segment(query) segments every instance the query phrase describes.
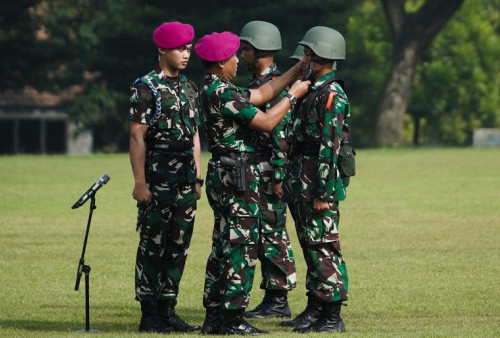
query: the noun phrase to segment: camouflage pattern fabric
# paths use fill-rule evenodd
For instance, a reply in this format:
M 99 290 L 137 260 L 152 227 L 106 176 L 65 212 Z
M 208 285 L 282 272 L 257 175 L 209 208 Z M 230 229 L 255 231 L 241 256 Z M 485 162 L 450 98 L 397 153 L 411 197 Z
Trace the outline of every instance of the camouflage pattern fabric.
M 338 227 L 339 221 L 338 201 L 329 202 L 329 208 L 326 212 L 318 213 L 313 210 L 311 202 L 303 203 L 292 203 L 289 205 L 291 214 L 294 220 L 299 242 L 301 246 L 307 266 L 306 283 L 306 289 L 308 290 L 318 298 L 326 302 L 339 301 L 344 301 L 348 299 L 348 277 L 344 259 L 341 252 Z
M 286 178 L 284 186 L 284 199 L 289 202 L 310 202 L 314 197 L 326 202 L 344 200 L 346 196 L 346 191 L 341 179 L 337 163 L 339 153 L 341 138 L 348 136 L 350 125 L 350 107 L 347 97 L 338 82 L 333 82 L 321 90 L 309 112 L 303 110 L 307 97 L 302 100 L 289 124 L 287 139 L 291 144 L 290 158 L 287 167 Z M 319 154 L 295 155 L 293 148 L 297 143 L 319 144 Z M 336 75 L 333 71 L 319 78 L 311 88 L 313 90 L 318 87 L 327 79 Z M 331 102 L 328 109 L 326 108 L 332 92 Z
M 140 238 L 137 252 L 135 273 L 136 279 L 135 285 L 136 291 L 136 300 L 147 301 L 159 299 L 176 299 L 187 256 L 190 243 L 192 237 L 196 206 L 196 190 L 190 185 L 180 186 L 166 190 L 161 188 L 152 190 L 154 198 L 152 203 L 147 206 L 139 206 L 138 222 L 140 231 Z
M 151 84 L 161 97 L 161 113 L 153 125 L 150 125 L 146 134 L 146 140 L 161 141 L 167 141 L 171 140 L 180 141 L 191 140 L 200 124 L 199 116 L 197 94 L 197 89 L 194 83 L 181 74 L 175 80 L 168 77 L 158 68 L 141 78 L 131 88 L 129 120 L 144 124 L 150 124 L 149 122 L 154 119 L 156 112 L 156 102 L 155 97 L 152 92 L 147 83 Z
M 212 250 L 207 261 L 203 303 L 205 307 L 222 307 L 226 309 L 245 309 L 248 304 L 257 258 L 257 245 L 259 233 L 259 174 L 257 165 L 253 163 L 247 165 L 246 172 L 248 185 L 246 191 L 238 192 L 229 168 L 222 165 L 219 160 L 212 158 L 208 164 L 206 180 L 206 191 L 209 203 L 214 213 L 214 227 L 212 241 Z M 200 103 L 205 120 L 205 126 L 211 152 L 217 154 L 232 152 L 246 152 L 253 153 L 257 144 L 257 133 L 247 127 L 259 110 L 248 102 L 249 91 L 235 86 L 214 74 L 207 74 L 199 93 Z
M 259 132 L 257 152 L 262 153 L 258 165 L 260 173 L 260 221 L 261 221 L 258 252 L 261 264 L 262 278 L 260 289 L 291 291 L 296 285 L 295 262 L 292 247 L 286 227 L 286 203 L 279 199 L 273 192 L 273 182 L 283 181 L 287 147 L 284 128 L 290 117 L 290 113 L 287 113 L 284 119 L 270 132 Z M 281 75 L 275 63 L 258 75 L 253 74 L 248 88 L 257 88 Z M 265 112 L 282 99 L 287 91 L 283 91 L 279 96 L 260 109 Z
M 301 102 L 291 118 L 287 136 L 290 143 L 291 152 L 287 166 L 284 184 L 284 198 L 287 202 L 294 220 L 297 233 L 308 268 L 306 280 L 306 288 L 325 302 L 348 300 L 348 279 L 347 272 L 340 248 L 338 225 L 339 220 L 338 201 L 344 200 L 346 195 L 337 165 L 341 139 L 348 136 L 350 127 L 350 107 L 348 99 L 340 85 L 335 81 L 321 88 L 326 79 L 336 77 L 333 71 L 319 78 L 312 86 L 311 90 L 320 90 L 309 112 L 304 109 L 307 96 Z M 298 143 L 318 144 L 318 154 L 294 154 L 294 148 Z M 315 198 L 329 203 L 329 210 L 320 213 L 313 210 L 313 202 Z
M 237 152 L 246 152 L 253 153 L 257 145 L 257 141 L 258 133 L 248 128 L 252 120 L 259 110 L 248 101 L 250 93 L 247 89 L 235 86 L 227 81 L 213 74 L 206 74 L 203 81 L 203 87 L 200 88 L 199 93 L 200 107 L 203 113 L 204 120 L 204 124 L 209 144 L 209 151 L 213 153 L 224 153 L 228 151 Z
M 198 110 L 197 87 L 182 74 L 176 79 L 169 78 L 158 68 L 134 82 L 131 88 L 129 120 L 148 125 L 145 139 L 147 144 L 145 170 L 146 179 L 153 197 L 152 203 L 146 206 L 138 203 L 137 229 L 140 233 L 136 262 L 135 276 L 136 299 L 142 301 L 161 299 L 176 299 L 193 231 L 196 206 L 196 169 L 192 147 L 187 146 L 185 150 L 173 152 L 154 149 L 154 144 L 175 141 L 190 145 L 200 123 Z M 160 98 L 160 109 L 156 109 L 156 97 Z M 157 96 L 153 93 L 151 86 L 156 92 Z

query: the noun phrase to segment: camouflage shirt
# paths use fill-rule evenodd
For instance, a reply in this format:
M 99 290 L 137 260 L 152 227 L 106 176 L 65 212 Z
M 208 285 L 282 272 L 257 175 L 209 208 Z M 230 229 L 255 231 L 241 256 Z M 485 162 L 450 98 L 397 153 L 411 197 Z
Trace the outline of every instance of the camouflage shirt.
M 286 158 L 286 154 L 287 146 L 284 128 L 288 122 L 290 115 L 289 111 L 279 124 L 274 128 L 272 132 L 263 132 L 259 133 L 258 144 L 259 151 L 266 151 L 263 149 L 268 149 L 272 154 L 269 161 L 273 168 L 273 181 L 282 181 L 284 176 L 284 165 Z M 249 87 L 251 89 L 257 88 L 281 75 L 274 62 L 270 67 L 266 69 L 261 73 L 257 75 L 253 73 Z M 266 112 L 286 95 L 286 91 L 284 91 L 278 96 L 263 107 L 259 107 L 262 111 Z
M 129 120 L 148 125 L 145 136 L 146 146 L 146 181 L 153 187 L 162 187 L 163 195 L 171 195 L 171 198 L 175 198 L 176 194 L 163 187 L 187 184 L 194 184 L 196 179 L 196 166 L 193 155 L 193 138 L 200 123 L 196 86 L 183 75 L 173 78 L 168 77 L 159 68 L 138 79 L 132 84 L 131 88 Z M 177 150 L 155 150 L 152 145 L 158 143 L 170 143 L 182 144 L 185 147 Z
M 200 106 L 204 117 L 204 123 L 209 145 L 209 150 L 213 153 L 224 153 L 229 151 L 236 152 L 256 152 L 258 133 L 248 127 L 259 110 L 249 102 L 250 93 L 248 89 L 238 87 L 214 74 L 206 74 L 204 78 L 203 84 L 199 91 Z
M 304 107 L 309 94 L 302 100 L 292 118 L 287 136 L 293 147 L 296 143 L 318 144 L 319 148 L 318 154 L 311 154 L 294 156 L 293 151 L 287 168 L 284 189 L 284 198 L 289 202 L 309 202 L 316 198 L 324 201 L 345 200 L 345 188 L 342 183 L 337 164 L 341 139 L 349 135 L 350 115 L 350 106 L 347 96 L 338 82 L 333 82 L 321 88 L 312 105 L 310 111 L 305 111 Z M 320 87 L 327 79 L 335 77 L 335 72 L 333 71 L 319 78 L 310 89 L 311 91 Z
M 194 83 L 181 74 L 176 78 L 170 78 L 158 68 L 139 79 L 134 82 L 131 88 L 129 120 L 149 125 L 146 135 L 146 140 L 151 141 L 191 141 L 200 124 L 197 95 L 197 89 Z M 157 108 L 159 104 L 160 109 Z

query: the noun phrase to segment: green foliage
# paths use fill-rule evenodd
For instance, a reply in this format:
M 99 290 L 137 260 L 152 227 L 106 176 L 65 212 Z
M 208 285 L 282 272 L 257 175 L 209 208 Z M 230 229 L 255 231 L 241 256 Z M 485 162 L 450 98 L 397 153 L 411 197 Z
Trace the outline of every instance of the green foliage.
M 353 113 L 352 134 L 351 139 L 356 145 L 373 146 L 372 130 L 375 123 L 375 113 L 376 107 L 385 77 L 390 68 L 392 57 L 392 45 L 389 28 L 380 4 L 372 1 L 364 1 L 349 18 L 347 26 L 346 43 L 347 52 L 345 64 L 340 65 L 339 77 L 346 79 L 347 93 L 351 103 Z
M 403 134 L 408 143 L 415 141 L 420 144 L 463 145 L 470 143 L 473 128 L 500 127 L 500 58 L 499 23 L 500 4 L 498 0 L 487 1 L 475 0 L 467 0 L 427 50 L 417 68 L 413 91 L 408 105 Z M 380 92 L 392 61 L 392 44 L 390 32 L 383 12 L 379 3 L 364 1 L 349 18 L 347 38 L 348 58 L 342 74 L 347 74 L 348 93 L 353 106 L 353 139 L 366 147 L 371 145 L 371 133 L 375 119 L 375 111 L 379 98 Z M 416 11 L 424 2 L 416 1 L 405 1 L 405 10 Z
M 425 124 L 425 128 L 421 128 L 420 141 L 424 143 L 433 142 L 448 145 L 463 145 L 468 143 L 474 128 L 494 128 L 500 126 L 500 60 L 500 38 L 498 34 L 498 20 L 500 9 L 497 1 L 468 0 L 436 39 L 420 63 L 415 81 L 415 87 L 409 104 L 408 111 L 415 121 L 419 120 Z
M 7 5 L 3 1 L 0 7 L 0 79 L 0 91 L 11 89 L 17 90 L 23 88 L 26 83 L 40 84 L 38 77 L 40 73 L 39 69 L 44 67 L 47 60 L 43 46 L 45 42 L 35 39 L 35 32 L 40 29 L 40 25 L 33 19 L 29 8 L 36 5 L 39 1 L 35 0 L 22 0 L 18 1 L 14 1 Z M 41 68 L 35 69 L 27 70 L 30 66 L 36 64 Z
M 357 173 L 349 187 L 347 201 L 341 202 L 340 237 L 350 279 L 349 301 L 342 311 L 348 336 L 365 337 L 500 337 L 500 310 L 498 282 L 500 265 L 498 205 L 500 150 L 474 148 L 450 149 L 358 150 Z M 84 238 L 90 201 L 78 209 L 69 208 L 100 175 L 106 173 L 112 178 L 97 194 L 84 262 L 92 267 L 90 275 L 90 328 L 99 330 L 98 337 L 153 337 L 137 333 L 140 311 L 134 296 L 134 264 L 139 235 L 135 231 L 136 207 L 131 195 L 133 180 L 128 156 L 124 154 L 99 154 L 88 156 L 0 156 L 0 248 L 0 286 L 0 337 L 81 337 L 85 322 L 85 294 L 83 277 L 78 292 L 74 290 L 76 272 Z M 205 263 L 210 251 L 213 215 L 204 192 L 198 204 L 194 234 L 182 282 L 176 312 L 190 323 L 200 325 L 204 318 L 202 299 Z M 289 217 L 287 224 L 297 263 L 297 288 L 288 294 L 292 314 L 296 315 L 305 308 L 305 279 L 306 267 L 295 232 L 293 221 Z M 305 337 L 280 326 L 278 319 L 250 321 L 256 326 L 271 331 L 270 337 Z M 261 274 L 257 265 L 249 308 L 255 307 L 262 299 L 263 291 L 258 288 Z M 210 154 L 202 153 L 204 172 Z M 194 333 L 181 336 L 201 337 Z
M 156 49 L 151 39 L 152 29 L 162 22 L 175 20 L 192 23 L 196 32 L 195 40 L 214 31 L 228 30 L 239 33 L 244 23 L 251 20 L 265 20 L 276 24 L 281 31 L 284 49 L 276 54 L 277 65 L 284 71 L 293 63 L 289 58 L 306 30 L 317 25 L 332 26 L 345 36 L 347 44 L 347 60 L 339 64 L 339 77 L 345 80 L 349 97 L 353 107 L 353 130 L 352 139 L 357 146 L 371 146 L 376 107 L 384 81 L 391 65 L 393 48 L 390 31 L 380 3 L 366 0 L 344 1 L 309 1 L 291 0 L 276 2 L 261 0 L 239 3 L 233 1 L 193 0 L 186 6 L 173 6 L 168 2 L 128 0 L 99 1 L 95 0 L 21 0 L 0 4 L 0 77 L 0 91 L 11 89 L 20 90 L 26 85 L 55 92 L 71 85 L 83 85 L 84 92 L 68 108 L 72 118 L 79 126 L 93 131 L 96 149 L 110 151 L 127 149 L 127 135 L 128 89 L 131 82 L 152 69 L 157 63 Z M 440 144 L 461 145 L 469 142 L 472 129 L 478 127 L 498 127 L 500 123 L 500 40 L 500 5 L 498 0 L 467 0 L 429 48 L 417 70 L 413 91 L 405 120 L 405 134 L 408 142 L 416 138 L 422 144 Z M 185 74 L 197 83 L 201 81 L 203 72 L 197 56 L 193 53 Z M 235 84 L 246 85 L 249 75 L 240 62 L 238 75 L 234 80 Z M 407 0 L 404 8 L 409 11 L 417 10 L 424 2 L 420 0 Z

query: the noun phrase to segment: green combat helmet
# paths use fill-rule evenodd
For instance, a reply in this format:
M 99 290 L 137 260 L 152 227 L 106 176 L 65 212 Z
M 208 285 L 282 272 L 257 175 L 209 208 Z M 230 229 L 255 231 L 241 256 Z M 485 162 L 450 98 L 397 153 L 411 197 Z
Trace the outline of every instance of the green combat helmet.
M 344 60 L 345 58 L 346 50 L 345 41 L 342 35 L 337 31 L 331 28 L 322 26 L 317 26 L 308 30 L 301 41 L 297 42 L 301 45 L 309 47 L 314 53 L 316 55 L 322 58 L 332 60 Z
M 303 58 L 304 53 L 303 52 L 303 47 L 302 45 L 298 45 L 295 50 L 293 54 L 288 58 L 293 59 L 299 61 Z
M 280 32 L 276 26 L 268 22 L 262 21 L 251 21 L 246 24 L 242 29 L 239 37 L 241 41 L 245 41 L 252 45 L 256 49 L 266 51 L 276 51 L 282 49 L 281 38 Z

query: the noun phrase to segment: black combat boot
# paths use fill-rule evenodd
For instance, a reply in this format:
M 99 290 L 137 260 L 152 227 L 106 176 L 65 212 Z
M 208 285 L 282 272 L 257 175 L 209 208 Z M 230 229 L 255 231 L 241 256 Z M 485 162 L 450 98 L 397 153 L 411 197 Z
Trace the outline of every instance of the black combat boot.
M 167 325 L 162 319 L 158 310 L 157 301 L 140 301 L 141 309 L 142 314 L 138 330 L 141 332 L 156 332 L 161 333 L 170 332 L 174 330 L 174 328 Z
M 309 326 L 318 320 L 320 315 L 322 311 L 322 305 L 312 294 L 308 294 L 308 300 L 307 305 L 303 312 L 296 316 L 293 320 L 289 321 L 282 321 L 279 326 L 284 326 L 298 328 L 304 328 Z
M 221 329 L 222 319 L 222 314 L 220 308 L 216 307 L 207 307 L 206 310 L 206 314 L 204 322 L 201 328 L 201 334 L 219 334 Z
M 261 303 L 257 307 L 250 311 L 246 311 L 243 315 L 247 318 L 291 318 L 291 312 L 287 300 L 287 291 L 283 290 L 266 290 L 265 295 Z
M 176 300 L 158 300 L 158 306 L 161 317 L 166 324 L 173 327 L 174 331 L 179 332 L 189 332 L 199 330 L 201 326 L 192 326 L 188 324 L 177 315 L 175 311 Z
M 266 334 L 270 332 L 258 329 L 245 321 L 243 315 L 245 309 L 233 310 L 228 310 L 224 309 L 222 312 L 222 323 L 221 327 L 220 334 L 225 335 L 253 335 Z
M 325 302 L 322 304 L 323 310 L 320 316 L 319 320 L 307 327 L 303 328 L 295 328 L 294 331 L 299 333 L 318 332 L 345 332 L 344 322 L 340 316 L 340 312 L 342 303 L 339 301 L 336 302 Z

